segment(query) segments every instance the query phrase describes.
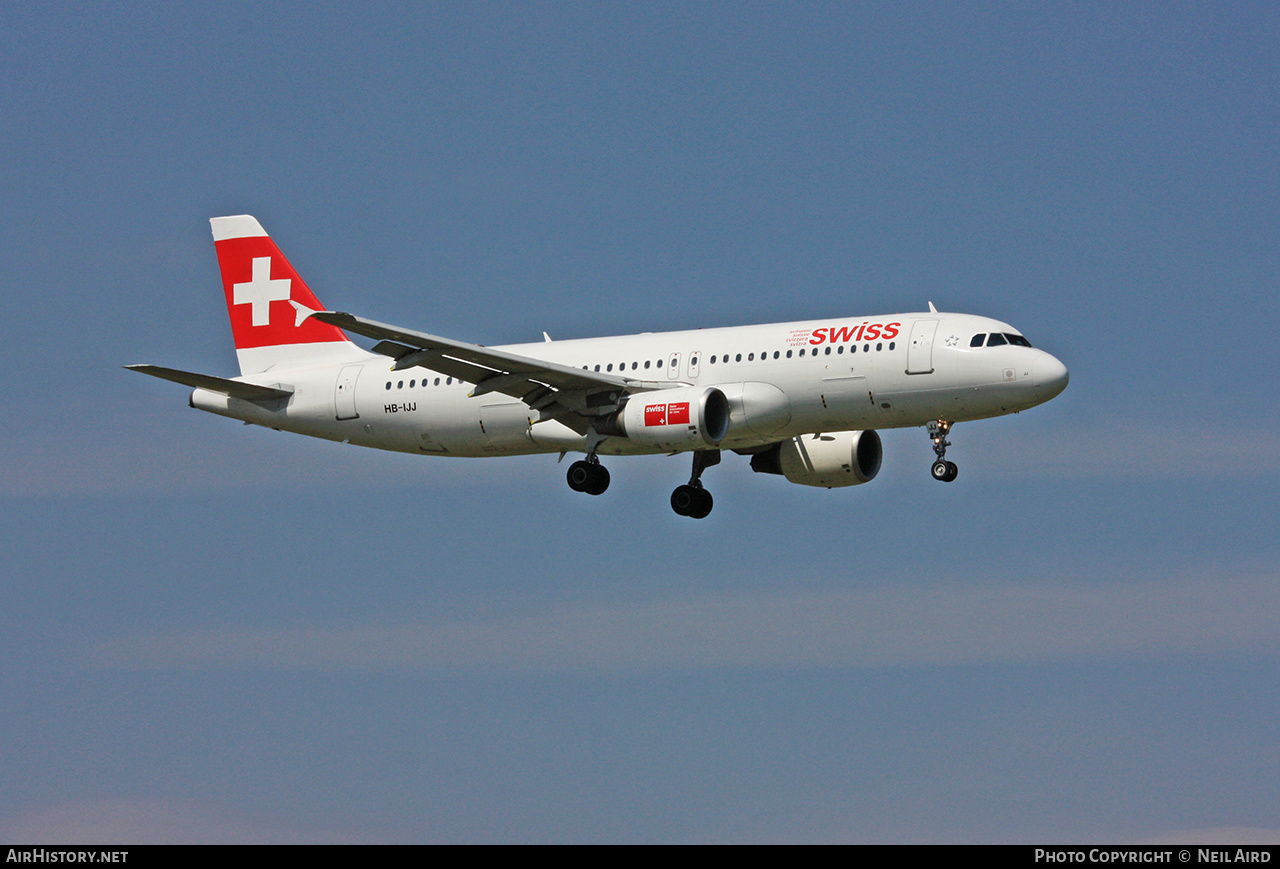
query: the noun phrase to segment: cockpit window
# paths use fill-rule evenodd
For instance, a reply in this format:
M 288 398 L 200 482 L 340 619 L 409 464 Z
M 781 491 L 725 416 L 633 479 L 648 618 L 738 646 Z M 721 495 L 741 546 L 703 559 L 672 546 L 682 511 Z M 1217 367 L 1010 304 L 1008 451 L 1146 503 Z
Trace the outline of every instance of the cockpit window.
M 1029 348 L 1033 346 L 1024 336 L 1013 333 L 980 333 L 972 337 L 969 346 L 974 349 L 985 346 L 989 347 L 1011 345 Z

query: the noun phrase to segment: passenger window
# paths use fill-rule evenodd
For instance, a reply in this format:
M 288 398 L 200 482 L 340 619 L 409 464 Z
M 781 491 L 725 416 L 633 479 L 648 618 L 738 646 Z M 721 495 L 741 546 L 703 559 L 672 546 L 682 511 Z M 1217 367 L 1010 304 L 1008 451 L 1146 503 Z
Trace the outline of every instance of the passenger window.
M 837 348 L 837 354 L 838 354 L 842 355 L 844 351 L 844 345 L 839 345 Z
M 736 354 L 735 359 L 736 362 L 741 362 L 742 358 L 741 354 L 739 353 L 740 354 Z
M 754 361 L 755 355 L 754 353 L 749 353 L 748 356 L 748 361 Z
M 790 359 L 793 355 L 793 351 L 789 349 L 786 353 L 786 358 Z
M 389 381 L 386 384 L 386 389 L 389 390 L 392 388 L 392 383 L 393 382 Z
M 400 380 L 397 384 L 397 389 L 403 389 L 404 387 L 404 382 Z
M 877 352 L 881 351 L 883 346 L 883 342 L 879 342 L 878 344 L 877 342 L 876 348 Z

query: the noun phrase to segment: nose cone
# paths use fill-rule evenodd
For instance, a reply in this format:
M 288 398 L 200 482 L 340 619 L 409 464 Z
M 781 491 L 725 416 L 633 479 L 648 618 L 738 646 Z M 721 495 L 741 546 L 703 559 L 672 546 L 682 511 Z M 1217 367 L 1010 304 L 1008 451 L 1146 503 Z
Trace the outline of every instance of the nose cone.
M 1062 392 L 1066 387 L 1069 381 L 1069 373 L 1066 367 L 1055 357 L 1047 353 L 1043 353 L 1034 362 L 1032 368 L 1032 382 L 1038 393 L 1040 399 L 1046 401 Z

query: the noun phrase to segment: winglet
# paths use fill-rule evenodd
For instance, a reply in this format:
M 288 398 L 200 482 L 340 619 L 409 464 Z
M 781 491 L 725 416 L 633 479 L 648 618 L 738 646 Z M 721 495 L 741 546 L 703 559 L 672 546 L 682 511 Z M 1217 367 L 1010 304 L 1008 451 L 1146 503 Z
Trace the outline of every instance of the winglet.
M 295 323 L 295 328 L 301 327 L 307 318 L 319 311 L 309 308 L 296 300 L 289 299 L 290 303 L 294 308 L 296 312 Z
M 928 302 L 930 313 L 938 313 L 932 301 Z

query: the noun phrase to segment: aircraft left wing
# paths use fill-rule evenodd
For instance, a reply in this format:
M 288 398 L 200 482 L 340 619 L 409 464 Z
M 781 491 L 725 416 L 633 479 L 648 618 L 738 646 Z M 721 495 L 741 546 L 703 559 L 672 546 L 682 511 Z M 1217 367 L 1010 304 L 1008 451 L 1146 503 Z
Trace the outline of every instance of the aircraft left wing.
M 309 314 L 312 318 L 378 341 L 373 351 L 395 359 L 393 370 L 421 367 L 456 377 L 474 385 L 470 395 L 475 396 L 496 392 L 517 398 L 541 413 L 542 419 L 559 418 L 576 428 L 565 416 L 595 416 L 613 409 L 625 393 L 667 388 L 667 384 L 644 381 L 587 370 L 392 326 L 341 312 L 323 311 Z

